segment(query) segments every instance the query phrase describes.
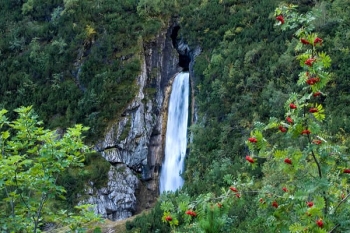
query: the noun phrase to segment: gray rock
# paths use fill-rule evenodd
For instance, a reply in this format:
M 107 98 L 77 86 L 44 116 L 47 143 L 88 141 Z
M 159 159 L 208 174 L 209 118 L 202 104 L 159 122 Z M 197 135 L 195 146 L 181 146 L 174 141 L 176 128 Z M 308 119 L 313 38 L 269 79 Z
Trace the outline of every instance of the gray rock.
M 124 112 L 117 122 L 113 123 L 106 132 L 104 137 L 95 145 L 95 149 L 101 153 L 103 157 L 111 163 L 111 168 L 109 172 L 109 178 L 107 187 L 98 190 L 92 189 L 87 191 L 91 196 L 85 203 L 95 204 L 95 212 L 103 216 L 112 220 L 117 220 L 126 218 L 146 208 L 152 207 L 156 199 L 159 194 L 158 177 L 163 158 L 164 144 L 166 126 L 167 110 L 167 100 L 171 90 L 171 79 L 183 69 L 178 66 L 179 62 L 179 52 L 184 50 L 189 51 L 190 57 L 195 53 L 200 53 L 199 49 L 192 51 L 183 41 L 177 44 L 182 47 L 177 51 L 173 46 L 173 42 L 170 36 L 175 25 L 175 23 L 167 29 L 163 31 L 155 38 L 150 42 L 143 42 L 143 60 L 141 72 L 137 79 L 137 83 L 139 88 L 137 94 L 134 99 L 126 108 Z M 156 90 L 154 92 L 146 92 L 150 89 Z
M 94 204 L 94 209 L 95 213 L 99 214 L 103 217 L 111 220 L 115 220 L 127 218 L 131 216 L 135 212 L 136 206 L 136 199 L 134 190 L 138 187 L 139 183 L 138 179 L 128 167 L 124 164 L 117 164 L 116 166 L 112 166 L 110 171 L 108 175 L 109 179 L 107 187 L 99 190 L 97 194 L 90 197 L 85 203 Z

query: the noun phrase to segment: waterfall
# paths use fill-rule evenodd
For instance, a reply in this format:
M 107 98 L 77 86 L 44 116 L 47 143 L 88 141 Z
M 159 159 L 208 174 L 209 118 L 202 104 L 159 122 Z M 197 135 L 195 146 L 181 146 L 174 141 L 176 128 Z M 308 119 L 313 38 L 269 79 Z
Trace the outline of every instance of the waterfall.
M 167 191 L 175 191 L 181 187 L 184 182 L 180 174 L 182 173 L 184 166 L 184 161 L 186 153 L 187 141 L 188 108 L 189 102 L 189 73 L 185 72 L 177 74 L 173 83 L 168 109 L 168 113 L 165 148 L 165 158 L 162 167 L 160 178 L 160 193 Z

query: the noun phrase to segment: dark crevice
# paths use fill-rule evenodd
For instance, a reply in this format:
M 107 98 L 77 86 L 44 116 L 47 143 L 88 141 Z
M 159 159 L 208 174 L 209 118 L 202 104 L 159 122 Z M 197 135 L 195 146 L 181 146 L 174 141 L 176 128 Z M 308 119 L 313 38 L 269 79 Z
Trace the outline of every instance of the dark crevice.
M 106 150 L 113 149 L 121 149 L 119 150 L 123 149 L 121 147 L 117 145 L 112 145 L 114 146 L 110 146 L 100 149 L 101 150 L 97 150 L 97 152 L 102 152 Z
M 183 55 L 179 54 L 179 66 L 183 68 L 183 71 L 189 71 L 189 65 L 190 61 L 191 61 L 189 56 L 187 55 Z
M 172 32 L 170 36 L 172 40 L 172 44 L 179 54 L 179 63 L 178 65 L 183 68 L 183 71 L 189 71 L 189 65 L 191 61 L 190 51 L 187 45 L 182 38 L 178 38 L 179 34 L 180 26 L 177 25 L 173 27 Z
M 110 164 L 115 167 L 116 165 L 121 164 L 125 164 L 122 162 L 115 162 L 109 161 Z
M 178 26 L 174 26 L 172 30 L 172 32 L 170 36 L 171 37 L 173 46 L 176 48 L 176 42 L 178 34 L 179 29 L 180 31 L 180 26 L 176 25 Z

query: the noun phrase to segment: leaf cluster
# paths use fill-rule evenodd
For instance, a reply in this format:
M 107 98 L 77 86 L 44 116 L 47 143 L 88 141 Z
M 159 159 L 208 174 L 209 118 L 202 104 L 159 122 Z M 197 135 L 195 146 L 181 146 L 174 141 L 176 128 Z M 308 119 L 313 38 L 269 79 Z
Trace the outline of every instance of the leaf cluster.
M 55 131 L 48 130 L 41 127 L 42 123 L 38 120 L 38 116 L 34 112 L 31 107 L 22 107 L 15 110 L 18 115 L 16 119 L 11 121 L 5 116 L 6 110 L 0 110 L 0 127 L 1 132 L 0 141 L 0 167 L 1 171 L 0 178 L 0 203 L 2 210 L 0 215 L 1 227 L 1 231 L 20 232 L 24 231 L 39 232 L 44 223 L 52 221 L 55 222 L 60 218 L 63 222 L 67 217 L 64 211 L 53 210 L 52 205 L 56 198 L 64 199 L 66 192 L 65 188 L 57 183 L 58 177 L 69 168 L 76 167 L 83 167 L 85 156 L 90 150 L 83 142 L 82 133 L 89 129 L 80 125 L 70 128 L 61 136 Z M 97 219 L 91 215 L 86 220 Z M 89 215 L 86 207 L 84 211 L 85 215 Z M 77 219 L 83 223 L 82 218 L 77 216 Z

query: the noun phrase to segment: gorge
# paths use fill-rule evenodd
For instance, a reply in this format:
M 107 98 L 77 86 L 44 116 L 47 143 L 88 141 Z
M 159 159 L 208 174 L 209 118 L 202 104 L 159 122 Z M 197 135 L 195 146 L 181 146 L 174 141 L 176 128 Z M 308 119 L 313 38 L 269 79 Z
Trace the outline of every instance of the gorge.
M 133 101 L 127 106 L 122 114 L 107 130 L 103 139 L 99 140 L 95 148 L 111 165 L 106 186 L 102 188 L 96 188 L 92 183 L 88 190 L 89 197 L 86 202 L 95 205 L 95 212 L 111 220 L 118 220 L 127 218 L 145 209 L 151 208 L 159 195 L 160 187 L 160 171 L 168 169 L 178 176 L 177 187 L 181 186 L 183 181 L 179 174 L 183 166 L 175 165 L 179 170 L 175 171 L 171 168 L 161 168 L 165 151 L 165 138 L 171 138 L 166 135 L 168 114 L 168 109 L 172 87 L 179 85 L 180 91 L 184 96 L 179 101 L 179 107 L 188 109 L 189 100 L 185 96 L 189 97 L 189 78 L 191 70 L 191 62 L 200 52 L 199 48 L 192 49 L 177 35 L 179 28 L 175 22 L 170 22 L 169 26 L 150 42 L 141 42 L 142 56 L 141 72 L 137 79 L 138 91 Z M 182 121 L 185 128 L 180 130 L 185 134 L 181 139 L 183 149 L 177 153 L 182 153 L 181 161 L 182 165 L 186 149 L 187 113 L 180 113 L 183 117 Z M 190 71 L 183 73 L 178 73 L 182 71 Z M 174 108 L 170 106 L 170 111 Z

